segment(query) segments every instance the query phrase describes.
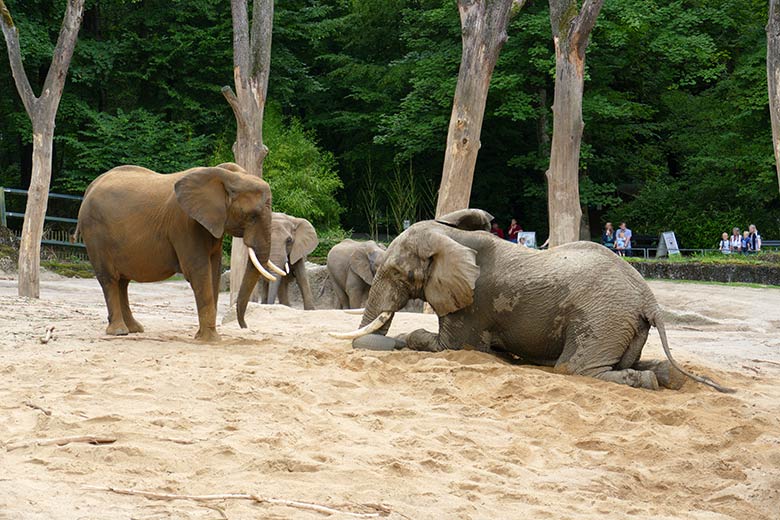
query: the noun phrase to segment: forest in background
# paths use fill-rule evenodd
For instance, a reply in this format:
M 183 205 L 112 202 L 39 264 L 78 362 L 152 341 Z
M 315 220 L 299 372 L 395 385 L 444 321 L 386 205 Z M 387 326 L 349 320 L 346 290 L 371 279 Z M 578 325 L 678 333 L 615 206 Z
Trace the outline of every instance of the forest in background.
M 772 146 L 766 82 L 766 2 L 715 0 L 606 0 L 588 48 L 583 114 L 585 125 L 581 158 L 581 198 L 595 235 L 605 220 L 626 220 L 635 233 L 655 235 L 673 229 L 683 247 L 713 247 L 722 231 L 755 223 L 767 239 L 780 235 L 780 207 Z M 440 177 L 461 46 L 458 12 L 455 0 L 290 0 L 276 4 L 265 138 L 270 151 L 263 170 L 273 189 L 275 209 L 309 218 L 319 229 L 338 228 L 396 233 L 403 219 L 430 218 Z M 164 172 L 230 160 L 236 122 L 219 89 L 233 82 L 230 3 L 225 0 L 89 0 L 57 119 L 52 191 L 79 194 L 95 176 L 119 164 L 137 164 Z M 547 1 L 529 0 L 508 28 L 509 37 L 492 77 L 470 205 L 491 211 L 505 228 L 512 217 L 543 238 L 547 233 L 546 183 L 552 116 L 554 60 Z M 6 52 L 0 60 L 0 186 L 25 187 L 30 176 L 31 128 L 11 78 Z M 25 65 L 36 92 L 43 82 L 64 9 L 64 1 L 6 0 L 19 29 Z

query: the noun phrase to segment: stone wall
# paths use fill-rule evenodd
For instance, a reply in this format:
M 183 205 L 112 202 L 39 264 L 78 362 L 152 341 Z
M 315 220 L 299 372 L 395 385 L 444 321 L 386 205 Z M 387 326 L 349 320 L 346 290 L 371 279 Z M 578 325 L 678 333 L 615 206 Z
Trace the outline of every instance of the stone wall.
M 681 280 L 689 280 L 719 282 L 738 282 L 780 286 L 780 265 L 723 264 L 707 264 L 695 262 L 671 262 L 660 261 L 656 262 L 631 262 L 630 264 L 645 278 Z

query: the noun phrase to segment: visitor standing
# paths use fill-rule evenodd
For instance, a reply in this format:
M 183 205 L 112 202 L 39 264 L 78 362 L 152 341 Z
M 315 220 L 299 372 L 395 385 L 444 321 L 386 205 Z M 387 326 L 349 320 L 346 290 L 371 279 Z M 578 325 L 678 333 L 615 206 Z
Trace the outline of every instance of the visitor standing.
M 738 227 L 733 227 L 732 234 L 730 238 L 730 246 L 731 252 L 736 253 L 742 251 L 742 238 Z
M 750 223 L 749 228 L 750 233 L 749 233 L 751 252 L 759 252 L 761 249 L 761 237 L 757 230 L 755 225 L 751 224 Z
M 719 240 L 718 248 L 722 254 L 731 254 L 731 242 L 728 233 L 724 232 L 720 241 Z
M 741 249 L 742 253 L 746 255 L 750 253 L 751 249 L 751 243 L 749 231 L 748 232 L 747 230 L 743 232 L 743 237 L 741 243 Z
M 504 239 L 504 235 L 503 231 L 498 224 L 497 221 L 494 220 L 492 223 L 490 232 L 496 236 L 502 239 Z
M 632 247 L 631 244 L 632 236 L 632 232 L 627 226 L 625 222 L 620 222 L 618 234 L 622 231 L 624 235 L 625 242 L 624 255 L 620 256 L 631 256 L 631 251 Z
M 607 222 L 602 236 L 602 245 L 610 249 L 615 250 L 615 233 L 611 222 Z
M 620 256 L 626 256 L 626 243 L 627 243 L 625 231 L 623 229 L 619 229 L 615 241 L 615 252 Z
M 507 239 L 515 243 L 519 242 L 518 241 L 518 233 L 523 231 L 523 228 L 517 223 L 516 219 L 512 218 L 510 226 L 507 231 Z

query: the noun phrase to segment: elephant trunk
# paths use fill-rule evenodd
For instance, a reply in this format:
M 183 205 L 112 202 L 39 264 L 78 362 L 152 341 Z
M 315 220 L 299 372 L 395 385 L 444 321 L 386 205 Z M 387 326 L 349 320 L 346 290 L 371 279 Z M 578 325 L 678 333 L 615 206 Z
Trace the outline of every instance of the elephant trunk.
M 252 293 L 261 275 L 259 271 L 254 266 L 250 260 L 248 260 L 246 268 L 239 291 L 236 303 L 236 307 L 238 323 L 241 328 L 247 328 L 245 320 L 245 312 Z
M 281 284 L 281 277 L 278 277 L 276 281 L 270 282 L 268 283 L 268 287 L 267 300 L 268 304 L 275 304 L 277 297 L 279 288 Z

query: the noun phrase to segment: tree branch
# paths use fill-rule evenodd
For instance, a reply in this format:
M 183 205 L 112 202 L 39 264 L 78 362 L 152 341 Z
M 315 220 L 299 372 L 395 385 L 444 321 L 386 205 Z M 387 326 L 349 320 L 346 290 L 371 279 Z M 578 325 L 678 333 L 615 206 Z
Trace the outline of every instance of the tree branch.
M 14 24 L 10 13 L 3 0 L 0 0 L 0 22 L 7 46 L 10 64 L 15 84 L 28 116 L 32 117 L 37 99 L 34 94 L 31 87 L 22 62 L 18 35 L 18 31 Z
M 588 38 L 596 22 L 600 11 L 605 0 L 584 0 L 582 7 L 573 25 L 573 41 L 577 46 L 578 52 L 583 53 L 587 45 Z
M 232 109 L 237 123 L 240 127 L 245 128 L 247 124 L 246 119 L 242 110 L 238 99 L 233 91 L 230 86 L 223 86 L 221 90 L 223 95 Z
M 53 94 L 58 102 L 62 92 L 70 62 L 74 51 L 83 13 L 85 0 L 68 0 L 65 13 L 50 67 L 41 94 L 41 98 L 47 98 Z

